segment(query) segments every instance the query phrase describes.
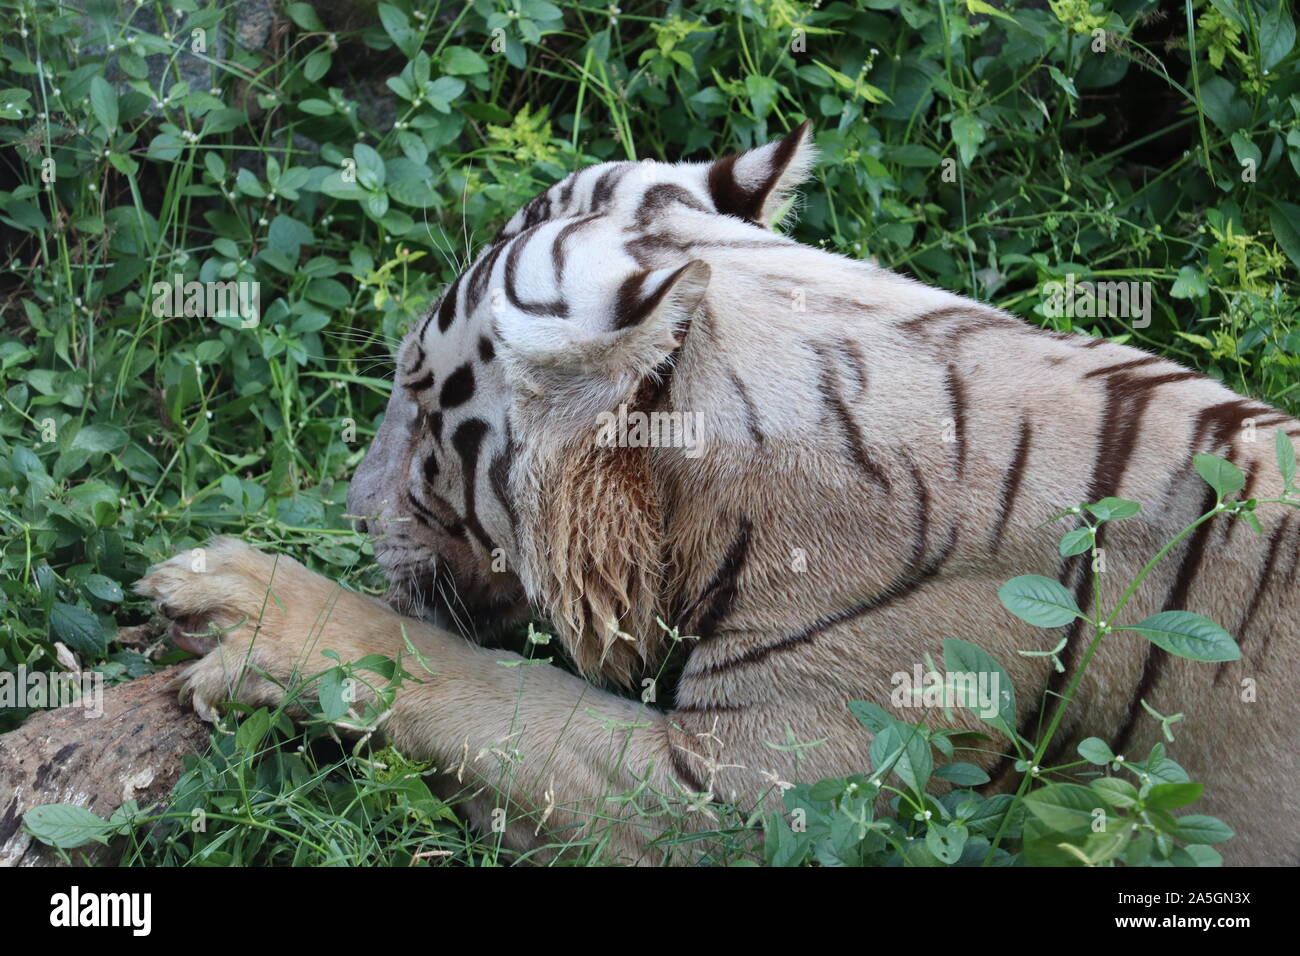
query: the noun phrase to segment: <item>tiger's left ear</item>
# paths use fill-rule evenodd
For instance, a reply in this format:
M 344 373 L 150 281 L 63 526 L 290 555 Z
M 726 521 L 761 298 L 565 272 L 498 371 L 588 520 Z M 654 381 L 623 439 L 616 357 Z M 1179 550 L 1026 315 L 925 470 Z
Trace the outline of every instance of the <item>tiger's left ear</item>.
M 609 294 L 608 311 L 591 317 L 589 321 L 507 314 L 495 324 L 508 376 L 515 389 L 522 394 L 547 398 L 558 414 L 593 426 L 598 415 L 631 398 L 646 378 L 655 378 L 662 366 L 680 346 L 708 287 L 711 271 L 707 263 L 696 259 L 679 267 L 635 272 L 625 277 Z
M 815 162 L 815 149 L 811 140 L 811 121 L 806 121 L 782 139 L 742 153 L 729 155 L 707 166 L 707 187 L 718 212 L 737 217 L 770 229 L 775 219 L 795 190 L 808 176 Z

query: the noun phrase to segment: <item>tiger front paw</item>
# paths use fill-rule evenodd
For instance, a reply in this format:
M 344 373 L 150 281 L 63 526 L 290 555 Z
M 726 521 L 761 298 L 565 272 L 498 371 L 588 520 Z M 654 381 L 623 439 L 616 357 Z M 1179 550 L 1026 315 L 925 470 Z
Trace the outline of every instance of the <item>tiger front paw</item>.
M 330 631 L 324 624 L 325 618 L 311 605 L 322 603 L 323 580 L 289 557 L 264 553 L 235 538 L 219 537 L 201 547 L 177 555 L 152 568 L 134 587 L 137 592 L 153 600 L 161 614 L 170 621 L 170 635 L 179 647 L 204 656 L 183 671 L 177 683 L 182 702 L 191 703 L 201 718 L 213 722 L 226 702 L 234 700 L 254 706 L 277 706 L 284 698 L 285 690 L 297 680 L 321 670 L 330 664 L 319 652 L 329 648 Z

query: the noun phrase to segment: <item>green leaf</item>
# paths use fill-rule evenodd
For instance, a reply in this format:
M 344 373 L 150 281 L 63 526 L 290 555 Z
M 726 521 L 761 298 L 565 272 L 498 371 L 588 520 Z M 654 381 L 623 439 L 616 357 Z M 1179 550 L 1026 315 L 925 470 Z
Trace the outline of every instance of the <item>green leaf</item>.
M 29 809 L 23 816 L 25 827 L 42 843 L 64 849 L 71 849 L 95 842 L 106 844 L 113 828 L 109 823 L 84 807 L 67 804 L 46 804 Z
M 1222 627 L 1202 616 L 1186 611 L 1166 611 L 1155 614 L 1137 625 L 1123 629 L 1136 631 L 1159 647 L 1177 656 L 1196 661 L 1219 662 L 1237 660 L 1241 657 L 1239 647 Z
M 1077 744 L 1077 751 L 1087 761 L 1096 765 L 1104 765 L 1113 761 L 1115 756 L 1106 742 L 1096 737 L 1089 737 Z
M 1066 76 L 1057 68 L 1053 66 L 1048 66 L 1048 72 L 1052 79 L 1073 99 L 1079 99 L 1079 93 L 1072 80 Z
M 1179 840 L 1186 843 L 1208 845 L 1221 843 L 1232 837 L 1235 831 L 1217 818 L 1206 815 L 1188 815 L 1177 819 L 1174 835 Z
M 919 144 L 912 143 L 888 146 L 884 151 L 884 160 L 906 167 L 932 168 L 940 164 L 942 157 L 932 149 Z
M 235 736 L 236 747 L 243 753 L 254 756 L 258 751 L 263 740 L 271 725 L 271 716 L 265 708 L 260 708 L 252 713 L 245 716 L 240 723 Z
M 1137 515 L 1141 509 L 1141 503 L 1113 497 L 1106 497 L 1095 503 L 1085 505 L 1086 510 L 1102 521 L 1125 519 Z
M 320 116 L 327 116 L 336 113 L 336 108 L 334 104 L 328 101 L 317 98 L 308 98 L 298 102 L 298 108 L 309 115 Z
M 1102 777 L 1091 781 L 1090 788 L 1099 794 L 1103 800 L 1113 807 L 1130 808 L 1136 806 L 1139 801 L 1138 789 L 1125 779 L 1110 777 Z
M 124 598 L 124 594 L 118 582 L 101 574 L 92 574 L 87 576 L 84 585 L 87 592 L 102 600 L 113 603 L 120 603 Z
M 325 28 L 313 6 L 303 2 L 297 2 L 288 5 L 285 11 L 292 21 L 301 29 L 316 32 L 324 32 Z
M 118 451 L 127 443 L 128 437 L 126 432 L 117 426 L 101 424 L 90 424 L 78 431 L 71 444 L 71 448 L 100 454 Z
M 1192 860 L 1195 866 L 1213 868 L 1222 866 L 1223 862 L 1222 856 L 1210 847 L 1199 844 L 1191 844 L 1182 849 Z
M 1080 554 L 1091 549 L 1094 541 L 1092 528 L 1084 527 L 1067 532 L 1061 539 L 1059 545 L 1060 556 L 1067 557 Z
M 933 821 L 926 831 L 926 847 L 942 862 L 949 865 L 956 863 L 961 856 L 969 837 L 967 829 L 960 824 L 936 825 Z
M 1066 835 L 1081 835 L 1091 832 L 1095 809 L 1102 805 L 1100 797 L 1089 788 L 1073 784 L 1052 784 L 1029 793 L 1024 800 L 1025 808 L 1054 831 Z
M 1198 454 L 1194 456 L 1193 463 L 1196 471 L 1216 492 L 1220 500 L 1242 489 L 1245 484 L 1245 476 L 1237 466 L 1217 456 L 1206 454 Z
M 302 245 L 311 243 L 314 237 L 311 228 L 304 223 L 292 217 L 280 214 L 271 222 L 267 235 L 268 245 L 285 255 L 292 263 L 296 263 L 299 257 Z
M 0 118 L 11 120 L 21 119 L 25 114 L 30 115 L 30 107 L 28 102 L 31 95 L 29 91 L 16 88 L 7 88 L 0 91 Z
M 935 769 L 934 776 L 950 781 L 960 787 L 973 787 L 989 782 L 990 778 L 986 772 L 973 764 L 962 762 L 956 762 L 943 765 Z
M 308 81 L 315 82 L 321 79 L 329 70 L 332 58 L 330 53 L 322 49 L 309 55 L 303 62 L 303 74 Z
M 880 706 L 872 702 L 864 701 L 849 701 L 849 709 L 862 725 L 873 734 L 878 734 L 885 728 L 898 722 L 897 720 Z
M 954 118 L 951 122 L 950 126 L 953 139 L 957 146 L 964 166 L 969 167 L 977 154 L 979 146 L 986 140 L 986 124 L 975 116 L 967 114 Z
M 1296 27 L 1289 14 L 1290 5 L 1282 0 L 1272 0 L 1272 7 L 1262 15 L 1258 32 L 1260 50 L 1259 54 L 1260 66 L 1266 71 L 1270 70 L 1284 59 L 1294 46 L 1296 38 Z
M 1295 489 L 1294 479 L 1296 474 L 1297 458 L 1295 450 L 1289 436 L 1281 428 L 1275 432 L 1275 451 L 1279 469 L 1286 489 L 1290 491 Z
M 336 721 L 344 717 L 348 712 L 349 704 L 344 695 L 344 683 L 345 675 L 342 667 L 336 667 L 324 672 L 319 682 L 319 700 L 322 711 L 327 720 Z
M 1028 623 L 1040 627 L 1049 628 L 1061 626 L 1082 615 L 1073 597 L 1058 581 L 1038 575 L 1022 575 L 1007 581 L 998 591 L 999 599 L 1010 612 Z
M 1179 273 L 1171 289 L 1170 295 L 1174 298 L 1183 299 L 1199 298 L 1208 294 L 1209 290 L 1209 284 L 1203 273 L 1193 266 L 1185 265 L 1180 268 Z
M 1269 221 L 1275 239 L 1278 245 L 1296 267 L 1300 270 L 1300 206 L 1288 202 L 1275 201 L 1269 213 Z
M 480 54 L 464 46 L 451 46 L 444 51 L 442 59 L 442 68 L 445 73 L 455 75 L 471 75 L 488 72 L 488 64 Z
M 993 717 L 985 716 L 977 700 L 964 700 L 960 702 L 962 706 L 974 711 L 977 716 L 1011 740 L 1016 738 L 1015 728 L 1017 720 L 1015 690 L 1010 677 L 994 657 L 977 645 L 960 639 L 948 638 L 943 641 L 944 666 L 948 674 L 967 674 L 988 675 L 989 686 L 996 695 L 997 714 Z
M 111 133 L 116 129 L 118 118 L 118 107 L 117 96 L 110 84 L 102 76 L 94 76 L 91 81 L 90 88 L 90 103 L 92 111 L 97 120 Z
M 378 189 L 384 185 L 386 174 L 384 161 L 376 150 L 363 143 L 354 144 L 353 153 L 357 167 L 357 180 L 365 189 Z
M 922 793 L 931 773 L 933 762 L 929 743 L 919 729 L 903 724 L 894 724 L 882 730 L 873 740 L 870 755 L 873 768 L 880 771 L 892 766 L 892 771 L 912 790 L 918 794 Z
M 966 6 L 969 11 L 974 14 L 979 14 L 996 17 L 1018 25 L 1020 25 L 1014 17 L 982 0 L 965 0 Z M 875 6 L 872 3 L 867 6 Z
M 1147 808 L 1168 810 L 1181 808 L 1194 802 L 1200 798 L 1204 789 L 1203 784 L 1187 782 L 1188 783 L 1164 783 L 1153 786 L 1143 802 Z
M 413 58 L 419 48 L 420 38 L 417 32 L 410 27 L 409 20 L 403 11 L 387 3 L 379 3 L 378 8 L 379 16 L 384 29 L 401 51 L 409 58 Z
M 89 611 L 78 606 L 60 602 L 54 602 L 50 617 L 50 627 L 55 637 L 76 652 L 84 656 L 92 657 L 102 655 L 107 648 L 108 642 L 98 618 Z

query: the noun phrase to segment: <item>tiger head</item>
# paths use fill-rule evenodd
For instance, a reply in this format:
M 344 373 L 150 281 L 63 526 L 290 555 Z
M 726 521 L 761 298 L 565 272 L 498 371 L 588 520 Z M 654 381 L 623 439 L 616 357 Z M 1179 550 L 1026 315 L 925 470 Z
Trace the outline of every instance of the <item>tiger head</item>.
M 779 240 L 769 229 L 814 163 L 807 123 L 784 138 L 750 151 L 707 163 L 609 162 L 573 173 L 526 204 L 404 339 L 396 357 L 395 382 L 384 419 L 351 484 L 348 509 L 372 536 L 377 561 L 394 587 L 390 600 L 409 613 L 439 612 L 464 626 L 467 620 L 518 621 L 531 605 L 546 615 L 583 673 L 625 681 L 654 654 L 664 575 L 661 512 L 649 454 L 699 453 L 700 434 L 693 449 L 626 447 L 607 431 L 618 412 L 671 408 L 672 376 L 692 324 L 716 282 L 703 252 L 710 243 Z

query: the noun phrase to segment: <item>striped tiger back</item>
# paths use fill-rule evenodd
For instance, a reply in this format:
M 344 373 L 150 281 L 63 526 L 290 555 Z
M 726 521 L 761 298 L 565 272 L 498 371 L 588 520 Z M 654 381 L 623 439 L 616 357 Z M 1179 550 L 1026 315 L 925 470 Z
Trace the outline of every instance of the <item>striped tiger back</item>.
M 1196 452 L 1225 455 L 1247 473 L 1246 497 L 1274 497 L 1283 490 L 1272 456 L 1274 430 L 1300 437 L 1300 422 L 1170 361 L 1106 340 L 1041 331 L 1000 310 L 786 238 L 770 228 L 815 162 L 806 124 L 780 141 L 711 163 L 608 163 L 569 175 L 522 208 L 403 342 L 387 416 L 351 487 L 350 510 L 367 516 L 378 560 L 409 607 L 443 606 L 453 616 L 515 620 L 532 605 L 548 616 L 579 669 L 592 680 L 631 684 L 652 673 L 666 648 L 656 617 L 692 637 L 669 720 L 698 746 L 674 751 L 676 773 L 692 787 L 728 796 L 761 793 L 775 780 L 809 779 L 865 771 L 870 738 L 847 710 L 848 700 L 889 701 L 896 672 L 910 672 L 952 636 L 979 642 L 1008 668 L 1017 690 L 1021 733 L 1033 737 L 1044 701 L 1053 704 L 1078 666 L 1088 637 L 1077 624 L 1045 634 L 1009 616 L 995 596 L 1007 578 L 1033 572 L 1060 580 L 1084 607 L 1112 603 L 1150 557 L 1215 500 L 1190 466 Z M 1240 662 L 1193 665 L 1123 632 L 1107 637 L 1047 764 L 1070 762 L 1075 740 L 1099 735 L 1118 753 L 1144 757 L 1160 731 L 1140 705 L 1186 714 L 1171 754 L 1207 787 L 1206 811 L 1224 816 L 1242 836 L 1228 847 L 1242 861 L 1297 861 L 1294 728 L 1300 723 L 1294 688 L 1300 627 L 1300 520 L 1280 509 L 1261 510 L 1262 536 L 1223 516 L 1203 524 L 1158 565 L 1125 611 L 1128 622 L 1165 609 L 1191 609 L 1224 624 L 1244 649 Z M 1141 501 L 1139 517 L 1106 525 L 1098 541 L 1106 565 L 1094 594 L 1091 556 L 1058 557 L 1059 527 L 1039 527 L 1064 507 L 1109 496 Z M 627 440 L 624 423 L 658 413 L 694 423 L 691 446 Z M 990 754 L 975 757 L 1002 790 L 1015 781 L 1011 760 Z M 1016 650 L 1046 650 L 1063 637 L 1062 670 Z M 789 734 L 812 747 L 774 750 Z

